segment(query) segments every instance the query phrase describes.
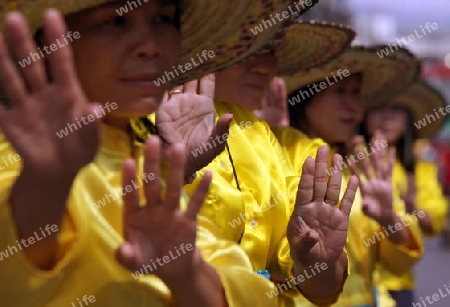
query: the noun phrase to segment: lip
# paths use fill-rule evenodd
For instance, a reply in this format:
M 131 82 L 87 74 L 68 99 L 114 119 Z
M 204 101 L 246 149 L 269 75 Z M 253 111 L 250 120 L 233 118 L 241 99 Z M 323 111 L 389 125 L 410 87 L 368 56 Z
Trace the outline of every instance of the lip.
M 246 86 L 255 90 L 261 91 L 265 91 L 266 87 L 263 83 L 247 83 Z
M 346 126 L 352 127 L 356 124 L 356 120 L 354 119 L 349 118 L 345 119 L 341 119 L 339 120 L 341 124 L 342 124 Z
M 162 74 L 155 74 L 151 73 L 151 74 L 144 73 L 142 74 L 136 74 L 128 76 L 125 77 L 121 79 L 121 82 L 125 83 L 126 85 L 141 89 L 147 92 L 155 92 L 159 87 L 155 81 L 156 81 L 164 75 Z M 165 84 L 161 82 L 160 85 L 161 85 Z M 168 80 L 166 80 L 167 84 Z

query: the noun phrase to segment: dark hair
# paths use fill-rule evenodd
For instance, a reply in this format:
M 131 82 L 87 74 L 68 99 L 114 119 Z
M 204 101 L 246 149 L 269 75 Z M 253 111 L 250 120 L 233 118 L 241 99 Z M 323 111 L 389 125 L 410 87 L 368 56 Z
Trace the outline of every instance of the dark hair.
M 405 109 L 407 115 L 407 119 L 405 132 L 403 136 L 399 139 L 395 145 L 396 149 L 396 154 L 397 158 L 400 162 L 407 172 L 411 172 L 414 173 L 414 169 L 415 161 L 413 151 L 413 143 L 416 138 L 416 134 L 414 129 L 410 129 L 413 127 L 413 118 L 409 110 Z M 367 145 L 370 141 L 371 137 L 367 128 L 367 118 L 370 111 L 366 113 L 365 119 L 359 128 L 359 132 L 364 138 Z
M 321 82 L 325 82 L 325 79 L 304 86 L 290 93 L 288 97 L 288 107 L 290 122 L 291 127 L 295 128 L 303 132 L 308 135 L 308 129 L 310 126 L 308 120 L 306 116 L 306 108 L 311 102 L 315 94 L 310 92 L 312 86 L 314 88 L 318 87 Z M 346 155 L 346 145 L 343 143 L 336 143 L 330 144 L 336 148 L 338 153 L 342 155 Z M 362 73 L 354 73 L 358 75 L 362 81 Z M 299 99 L 301 95 L 303 99 Z
M 290 124 L 292 127 L 302 131 L 307 134 L 308 121 L 306 117 L 306 107 L 310 104 L 312 99 L 314 95 L 309 92 L 310 87 L 321 82 L 310 84 L 303 87 L 290 93 L 288 97 L 288 108 L 290 120 Z M 306 97 L 302 94 L 306 92 Z M 303 96 L 301 100 L 299 96 Z

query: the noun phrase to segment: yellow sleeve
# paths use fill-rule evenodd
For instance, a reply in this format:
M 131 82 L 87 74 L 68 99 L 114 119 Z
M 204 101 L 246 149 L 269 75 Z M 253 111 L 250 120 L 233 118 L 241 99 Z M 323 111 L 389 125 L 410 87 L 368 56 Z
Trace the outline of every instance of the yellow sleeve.
M 67 269 L 68 265 L 76 259 L 80 250 L 80 243 L 72 231 L 67 226 L 72 225 L 72 221 L 66 217 L 58 236 L 57 262 L 52 270 L 39 270 L 30 262 L 22 252 L 22 249 L 27 247 L 22 241 L 26 242 L 31 239 L 19 241 L 15 223 L 12 215 L 11 206 L 9 202 L 11 189 L 21 169 L 21 161 L 15 161 L 0 171 L 0 272 L 0 287 L 4 293 L 9 295 L 3 297 L 4 303 L 10 302 L 11 306 L 24 301 L 37 303 L 44 297 L 50 295 L 54 289 L 59 284 Z M 7 159 L 10 157 L 19 157 L 7 141 L 0 134 L 0 158 Z M 33 240 L 36 241 L 43 236 L 38 229 Z
M 317 151 L 320 146 L 327 146 L 329 145 L 319 138 L 311 139 L 302 132 L 291 127 L 271 127 L 272 130 L 283 150 L 286 155 L 292 169 L 297 176 L 301 175 L 303 165 L 306 159 L 309 157 L 315 158 Z
M 402 222 L 392 226 L 396 228 L 406 227 L 413 237 L 418 247 L 418 248 L 412 250 L 400 245 L 397 245 L 393 243 L 387 238 L 380 241 L 380 262 L 389 271 L 397 275 L 401 275 L 407 273 L 409 269 L 411 269 L 416 262 L 420 260 L 424 252 L 424 246 L 420 229 L 418 222 L 418 217 L 404 213 L 396 213 L 401 218 Z M 380 229 L 380 233 L 384 231 Z
M 438 173 L 437 166 L 434 162 L 421 160 L 416 163 L 415 176 L 417 191 L 417 207 L 419 210 L 423 210 L 430 215 L 432 221 L 433 231 L 432 233 L 424 233 L 430 236 L 438 234 L 443 228 L 446 220 L 448 209 L 448 202 L 443 194 L 441 185 L 438 181 Z
M 393 177 L 393 186 L 394 208 L 397 215 L 401 218 L 402 222 L 400 225 L 392 225 L 395 232 L 395 227 L 400 228 L 406 227 L 413 237 L 418 247 L 416 250 L 410 250 L 402 246 L 397 245 L 386 239 L 381 240 L 380 245 L 380 261 L 385 268 L 394 274 L 399 275 L 407 273 L 413 266 L 423 256 L 424 248 L 422 236 L 418 220 L 419 216 L 417 211 L 414 216 L 406 213 L 404 201 L 400 199 L 400 195 L 406 193 L 407 187 L 407 177 L 406 172 L 400 162 L 398 160 L 394 166 Z M 384 232 L 383 231 L 380 227 L 380 232 Z
M 269 295 L 275 290 L 275 285 L 267 279 L 253 272 L 251 263 L 246 254 L 235 242 L 225 240 L 216 225 L 203 217 L 199 217 L 199 224 L 196 243 L 200 250 L 204 259 L 214 267 L 220 276 L 229 307 L 253 306 L 278 306 L 278 297 Z

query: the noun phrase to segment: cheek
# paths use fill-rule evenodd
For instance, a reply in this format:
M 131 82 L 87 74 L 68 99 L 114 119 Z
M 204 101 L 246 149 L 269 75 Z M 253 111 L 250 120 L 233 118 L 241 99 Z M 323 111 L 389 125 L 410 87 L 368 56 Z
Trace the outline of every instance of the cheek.
M 160 45 L 161 46 L 160 50 L 164 50 L 163 51 L 162 55 L 167 57 L 171 59 L 174 63 L 173 65 L 175 65 L 178 58 L 180 54 L 181 49 L 180 42 L 180 34 L 178 30 L 173 28 L 170 28 L 158 37 L 161 38 L 165 38 L 163 39 L 158 39 L 156 43 Z M 183 65 L 186 63 L 180 63 Z
M 330 114 L 327 112 L 329 112 L 325 106 L 325 104 L 320 100 L 318 99 L 314 101 L 311 101 L 307 108 L 305 109 L 306 115 L 307 120 L 308 118 L 308 124 L 310 125 L 312 129 L 318 131 L 322 130 L 325 125 L 325 121 L 324 120 L 325 118 L 329 119 Z
M 220 100 L 223 99 L 227 99 L 233 101 L 238 101 L 240 100 L 235 98 L 240 97 L 242 91 L 244 90 L 242 85 L 240 69 L 239 67 L 233 67 L 215 74 L 216 80 L 216 98 Z
M 380 116 L 374 115 L 369 115 L 367 119 L 367 129 L 370 135 L 374 134 L 377 129 L 382 128 L 381 125 L 381 120 Z

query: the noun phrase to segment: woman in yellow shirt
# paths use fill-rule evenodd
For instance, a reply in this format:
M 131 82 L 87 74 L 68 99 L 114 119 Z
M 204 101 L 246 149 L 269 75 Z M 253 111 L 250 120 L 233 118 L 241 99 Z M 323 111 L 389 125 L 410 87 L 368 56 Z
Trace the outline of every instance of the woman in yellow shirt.
M 92 0 L 70 1 L 7 1 L 1 7 L 1 14 L 6 17 L 0 31 L 8 35 L 8 52 L 4 35 L 0 35 L 0 79 L 2 91 L 0 111 L 0 156 L 3 164 L 11 156 L 11 161 L 1 167 L 0 178 L 0 283 L 3 306 L 49 307 L 94 305 L 106 306 L 276 306 L 276 302 L 265 299 L 264 292 L 274 289 L 268 281 L 253 273 L 249 260 L 241 248 L 226 239 L 213 223 L 197 215 L 211 179 L 207 172 L 187 207 L 182 191 L 185 163 L 183 145 L 175 144 L 164 153 L 171 165 L 165 183 L 160 181 L 161 144 L 158 138 L 147 139 L 144 146 L 136 146 L 128 125 L 130 117 L 146 115 L 155 111 L 170 83 L 157 85 L 154 80 L 177 65 L 188 63 L 193 54 L 225 46 L 240 48 L 241 43 L 259 46 L 242 34 L 243 23 L 257 11 L 263 11 L 265 7 L 262 2 L 188 0 L 180 7 L 177 1 L 122 1 Z M 230 52 L 217 51 L 209 65 L 183 75 L 189 80 L 211 71 L 229 61 Z M 205 13 L 211 14 L 215 18 L 205 18 Z M 8 12 L 15 9 L 22 13 Z
M 370 135 L 376 130 L 381 130 L 384 134 L 389 146 L 397 148 L 397 160 L 393 178 L 393 186 L 404 199 L 408 213 L 420 210 L 423 214 L 419 220 L 420 228 L 425 235 L 429 236 L 438 234 L 443 228 L 447 214 L 448 206 L 437 177 L 437 166 L 432 159 L 415 158 L 413 154 L 413 140 L 418 139 L 427 139 L 432 137 L 444 123 L 446 103 L 444 97 L 440 93 L 425 82 L 417 80 L 401 93 L 389 99 L 385 106 L 373 109 L 368 112 L 363 131 L 366 135 Z M 414 301 L 413 291 L 415 287 L 412 269 L 401 276 L 396 276 L 380 267 L 380 283 L 387 288 L 399 307 L 411 306 Z
M 184 102 L 174 104 L 183 107 L 188 111 L 178 110 L 173 115 L 184 123 L 190 117 L 201 112 L 204 119 L 204 108 L 198 110 L 196 105 L 190 105 L 187 98 L 201 91 L 215 99 L 216 120 L 225 114 L 232 114 L 231 128 L 228 132 L 201 145 L 190 153 L 198 158 L 223 146 L 225 150 L 208 165 L 207 169 L 212 169 L 214 175 L 210 191 L 201 212 L 218 224 L 227 237 L 240 244 L 249 256 L 255 271 L 282 272 L 284 277 L 274 292 L 266 293 L 267 297 L 276 297 L 289 291 L 297 292 L 297 288 L 310 301 L 323 305 L 334 302 L 341 291 L 347 272 L 347 259 L 342 250 L 345 242 L 348 207 L 352 201 L 357 185 L 356 178 L 350 182 L 342 208 L 336 210 L 334 204 L 338 203 L 336 190 L 326 193 L 326 182 L 322 180 L 327 174 L 323 165 L 328 156 L 326 147 L 322 149 L 315 164 L 313 158 L 307 161 L 307 172 L 299 186 L 299 174 L 292 172 L 279 144 L 266 123 L 256 118 L 251 112 L 258 107 L 266 85 L 277 72 L 272 52 L 274 44 L 281 44 L 280 54 L 288 54 L 292 65 L 286 65 L 286 70 L 295 67 L 309 67 L 326 60 L 342 51 L 351 39 L 353 32 L 345 28 L 311 23 L 297 23 L 287 29 L 286 37 L 268 45 L 264 50 L 241 63 L 216 75 L 216 92 L 213 79 L 204 78 L 198 83 L 191 82 L 171 92 L 167 107 L 175 97 Z M 169 140 L 175 136 L 163 133 L 172 107 L 163 114 L 158 110 L 156 121 L 161 134 Z M 319 42 L 314 48 L 298 48 L 301 39 Z M 204 174 L 204 169 L 197 173 L 197 179 L 185 189 L 194 189 Z M 318 32 L 328 35 L 323 41 L 309 34 Z M 340 176 L 339 171 L 327 186 L 333 186 Z M 334 222 L 330 225 L 325 225 L 326 216 Z M 325 56 L 316 59 L 316 51 Z M 248 102 L 256 102 L 257 106 L 250 106 Z M 329 202 L 324 204 L 325 193 Z
M 347 155 L 344 161 L 340 161 L 339 167 L 332 167 L 327 170 L 329 175 L 339 170 L 344 170 L 344 182 L 348 180 L 350 173 L 347 165 L 354 159 L 362 163 L 368 155 L 361 151 L 355 156 L 342 145 L 350 141 L 358 124 L 363 117 L 365 99 L 394 91 L 413 79 L 417 72 L 417 63 L 395 57 L 380 59 L 376 53 L 380 48 L 371 48 L 353 47 L 329 63 L 308 71 L 301 71 L 289 76 L 284 76 L 289 96 L 288 103 L 291 126 L 295 127 L 306 134 L 292 133 L 285 127 L 272 128 L 284 149 L 294 170 L 299 169 L 302 164 L 298 154 L 305 145 L 318 143 L 320 138 L 332 145 L 337 152 Z M 372 306 L 374 302 L 372 290 L 373 283 L 372 276 L 376 263 L 381 262 L 395 272 L 404 272 L 420 258 L 422 251 L 421 242 L 415 225 L 410 225 L 395 236 L 384 239 L 383 229 L 395 221 L 400 222 L 405 216 L 393 197 L 387 169 L 383 174 L 361 184 L 362 193 L 357 193 L 351 214 L 346 249 L 348 254 L 350 275 L 339 299 L 333 306 Z M 298 298 L 294 301 L 286 301 L 286 306 L 309 306 L 303 298 Z M 369 148 L 370 157 L 380 159 L 383 151 L 372 152 Z M 367 166 L 379 170 L 380 164 L 372 164 Z M 379 189 L 378 193 L 370 195 L 370 189 Z M 382 211 L 383 204 L 388 204 L 383 215 Z M 401 75 L 401 81 L 397 82 Z

